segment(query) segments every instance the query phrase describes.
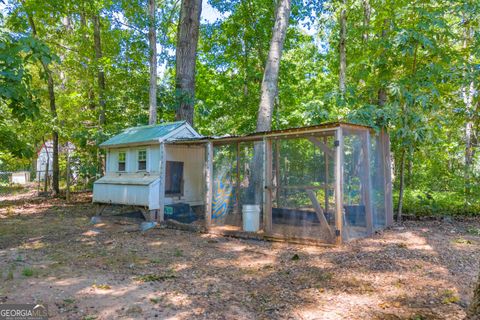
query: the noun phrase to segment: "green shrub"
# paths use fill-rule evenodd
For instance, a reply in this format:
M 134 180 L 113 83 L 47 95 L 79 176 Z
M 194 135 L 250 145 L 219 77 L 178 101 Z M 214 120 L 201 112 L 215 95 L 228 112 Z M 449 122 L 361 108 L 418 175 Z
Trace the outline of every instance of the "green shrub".
M 421 216 L 433 215 L 470 216 L 480 215 L 480 204 L 479 197 L 473 196 L 466 202 L 463 192 L 441 191 L 431 191 L 408 189 L 404 191 L 403 208 L 403 213 Z M 393 194 L 395 211 L 398 205 L 398 191 Z

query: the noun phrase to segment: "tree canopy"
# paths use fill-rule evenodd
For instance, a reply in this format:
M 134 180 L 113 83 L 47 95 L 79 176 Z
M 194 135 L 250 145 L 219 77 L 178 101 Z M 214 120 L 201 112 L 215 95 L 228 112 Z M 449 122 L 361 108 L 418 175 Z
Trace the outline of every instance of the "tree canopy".
M 377 129 L 387 127 L 391 134 L 396 186 L 406 188 L 406 207 L 413 199 L 429 210 L 438 210 L 443 196 L 429 197 L 437 192 L 450 195 L 449 199 L 460 199 L 456 210 L 473 212 L 480 207 L 478 202 L 480 165 L 478 154 L 480 119 L 480 5 L 477 1 L 355 0 L 293 1 L 280 65 L 278 92 L 274 104 L 272 128 L 276 129 L 314 124 L 334 120 L 344 120 L 369 125 Z M 101 0 L 91 1 L 5 1 L 0 20 L 0 158 L 4 167 L 25 166 L 25 162 L 17 159 L 30 159 L 41 143 L 51 138 L 52 131 L 58 131 L 60 142 L 72 141 L 78 146 L 86 174 L 93 176 L 98 172 L 98 144 L 126 127 L 147 124 L 149 112 L 149 24 L 154 20 L 156 33 L 158 70 L 156 97 L 159 122 L 173 120 L 178 107 L 175 84 L 175 52 L 181 3 L 177 0 L 156 1 L 155 20 L 149 16 L 148 1 Z M 263 77 L 275 18 L 276 0 L 204 0 L 198 44 L 195 76 L 194 123 L 199 132 L 206 134 L 241 134 L 255 131 Z M 57 110 L 56 117 L 50 113 L 47 78 L 41 64 L 48 64 L 53 76 Z M 341 43 L 345 54 L 345 89 L 340 85 Z M 33 37 L 28 15 L 35 18 L 38 37 Z M 345 22 L 342 32 L 342 15 Z

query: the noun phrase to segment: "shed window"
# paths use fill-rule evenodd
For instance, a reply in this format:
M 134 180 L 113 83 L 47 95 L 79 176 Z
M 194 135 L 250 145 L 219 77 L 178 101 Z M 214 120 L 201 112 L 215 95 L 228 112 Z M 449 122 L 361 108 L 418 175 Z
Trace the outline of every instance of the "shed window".
M 165 195 L 177 195 L 179 196 L 183 194 L 183 169 L 184 163 L 175 161 L 166 161 L 165 182 Z
M 139 151 L 138 152 L 138 170 L 141 171 L 145 171 L 146 169 L 147 158 L 147 154 L 146 150 L 141 150 Z
M 126 165 L 126 153 L 124 152 L 119 152 L 118 157 L 118 171 L 125 171 Z

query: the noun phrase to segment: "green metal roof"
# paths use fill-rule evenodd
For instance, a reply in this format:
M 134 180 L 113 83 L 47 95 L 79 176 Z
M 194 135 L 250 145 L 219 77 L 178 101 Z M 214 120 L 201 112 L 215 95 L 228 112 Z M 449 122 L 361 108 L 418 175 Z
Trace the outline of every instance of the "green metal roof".
M 100 144 L 100 147 L 105 147 L 119 145 L 124 145 L 136 143 L 149 142 L 156 141 L 160 138 L 165 136 L 186 123 L 185 121 L 180 121 L 176 122 L 165 123 L 158 125 L 151 125 L 128 128 L 121 133 Z

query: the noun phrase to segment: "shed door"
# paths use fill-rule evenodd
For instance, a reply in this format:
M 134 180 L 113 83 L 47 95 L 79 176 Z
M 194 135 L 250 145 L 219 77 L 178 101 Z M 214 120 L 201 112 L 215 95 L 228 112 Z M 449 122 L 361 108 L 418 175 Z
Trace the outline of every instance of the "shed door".
M 183 196 L 183 171 L 184 163 L 177 161 L 166 161 L 165 185 L 165 195 L 174 196 Z

